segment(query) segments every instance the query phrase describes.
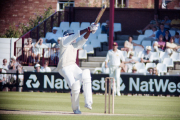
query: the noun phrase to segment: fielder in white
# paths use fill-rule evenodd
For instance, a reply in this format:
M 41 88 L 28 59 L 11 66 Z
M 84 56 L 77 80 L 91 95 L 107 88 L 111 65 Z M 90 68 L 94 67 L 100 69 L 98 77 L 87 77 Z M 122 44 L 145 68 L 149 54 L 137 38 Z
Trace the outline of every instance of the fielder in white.
M 125 60 L 122 54 L 118 48 L 118 45 L 115 41 L 113 44 L 113 49 L 109 50 L 106 57 L 105 61 L 105 65 L 106 69 L 108 67 L 107 64 L 109 61 L 109 76 L 114 78 L 115 80 L 114 95 L 121 96 L 120 91 L 120 74 L 122 66 L 121 61 L 124 63 Z
M 90 70 L 87 69 L 82 71 L 77 65 L 76 62 L 77 50 L 83 46 L 86 42 L 90 34 L 90 32 L 95 33 L 98 28 L 98 25 L 92 24 L 86 29 L 79 31 L 76 33 L 75 34 L 73 30 L 69 30 L 65 31 L 62 38 L 60 42 L 60 46 L 59 61 L 57 69 L 59 70 L 60 75 L 62 75 L 64 77 L 68 84 L 71 90 L 71 97 L 72 107 L 74 114 L 81 114 L 80 108 L 79 105 L 79 99 L 80 87 L 81 82 L 83 83 L 83 87 L 85 102 L 85 107 L 91 110 L 92 108 L 92 96 L 91 79 Z M 77 38 L 84 34 L 85 32 L 85 34 L 82 38 L 82 39 L 77 42 L 76 41 Z

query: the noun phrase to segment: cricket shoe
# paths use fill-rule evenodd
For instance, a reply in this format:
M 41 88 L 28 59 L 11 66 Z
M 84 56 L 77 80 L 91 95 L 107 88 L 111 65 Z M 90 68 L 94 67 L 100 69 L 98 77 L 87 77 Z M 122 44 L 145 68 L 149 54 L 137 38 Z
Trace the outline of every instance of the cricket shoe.
M 84 105 L 86 106 L 83 106 L 90 110 L 92 110 L 92 106 L 87 104 Z
M 119 93 L 118 91 L 117 96 L 121 96 L 120 91 Z
M 74 114 L 81 114 L 81 112 L 78 108 L 77 110 L 73 110 Z

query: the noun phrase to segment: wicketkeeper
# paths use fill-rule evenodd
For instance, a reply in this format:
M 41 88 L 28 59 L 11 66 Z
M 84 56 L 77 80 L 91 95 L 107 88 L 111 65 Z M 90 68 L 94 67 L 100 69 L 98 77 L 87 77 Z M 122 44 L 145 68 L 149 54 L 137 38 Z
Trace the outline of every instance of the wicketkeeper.
M 98 28 L 98 25 L 95 25 L 93 22 L 87 29 L 81 30 L 76 33 L 75 34 L 73 30 L 68 30 L 63 33 L 63 36 L 60 42 L 60 48 L 59 59 L 58 68 L 60 75 L 62 75 L 64 77 L 68 84 L 71 90 L 71 97 L 72 107 L 74 114 L 81 114 L 80 108 L 79 105 L 79 100 L 80 86 L 81 88 L 80 83 L 83 83 L 83 87 L 85 102 L 85 107 L 91 110 L 92 108 L 92 96 L 91 79 L 90 70 L 88 69 L 82 71 L 77 65 L 76 62 L 77 50 L 83 46 L 86 42 L 91 32 L 94 33 L 95 33 Z M 85 32 L 85 34 L 77 43 L 76 40 L 77 38 L 84 34 Z

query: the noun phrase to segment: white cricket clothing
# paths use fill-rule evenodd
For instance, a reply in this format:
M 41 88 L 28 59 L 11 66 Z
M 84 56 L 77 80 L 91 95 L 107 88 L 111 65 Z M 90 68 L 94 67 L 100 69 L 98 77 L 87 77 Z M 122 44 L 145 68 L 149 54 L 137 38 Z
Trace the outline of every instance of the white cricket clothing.
M 115 80 L 114 92 L 115 96 L 117 94 L 115 93 L 120 94 L 120 77 L 121 67 L 117 66 L 111 66 L 109 69 L 109 76 L 114 78 Z M 111 82 L 112 82 L 112 81 L 111 80 Z
M 45 67 L 47 68 L 42 67 L 41 70 L 43 72 L 51 72 L 51 68 L 49 67 Z
M 74 81 L 80 80 L 82 83 L 81 79 L 82 81 L 82 71 L 76 64 L 72 64 L 74 65 L 71 65 L 64 67 L 59 70 L 59 73 L 64 77 L 68 84 L 71 89 L 72 85 L 76 82 Z
M 59 58 L 58 69 L 60 69 L 69 65 L 77 64 L 76 63 L 77 50 L 83 46 L 87 40 L 87 38 L 86 40 L 83 36 L 82 39 L 77 42 L 72 44 L 72 42 L 78 38 L 79 36 L 80 38 L 80 33 L 78 30 L 78 33 L 68 36 L 63 37 L 61 41 L 60 42 L 60 47 Z
M 105 61 L 108 62 L 108 60 L 110 65 L 109 70 L 109 76 L 114 78 L 115 80 L 114 94 L 120 94 L 120 77 L 121 67 L 119 67 L 121 63 L 120 60 L 125 61 L 125 60 L 120 50 L 117 50 L 115 53 L 112 49 L 110 50 L 109 50 L 107 54 L 106 59 Z
M 72 104 L 72 109 L 74 110 L 79 109 L 79 95 L 78 91 L 79 91 L 76 87 L 77 80 L 78 81 L 83 82 L 83 85 L 84 87 L 84 83 L 90 79 L 90 82 L 87 82 L 90 84 L 86 84 L 87 88 L 89 88 L 91 87 L 91 78 L 87 78 L 83 79 L 82 76 L 83 71 L 76 65 L 76 60 L 77 50 L 83 46 L 87 40 L 83 36 L 78 42 L 74 43 L 72 42 L 75 40 L 79 37 L 80 37 L 80 31 L 77 31 L 79 32 L 72 35 L 63 37 L 62 38 L 60 42 L 59 60 L 58 67 L 56 68 L 60 71 L 59 72 L 65 79 L 71 89 L 72 96 L 71 100 Z M 83 87 L 85 100 L 85 104 L 92 103 L 91 99 L 89 98 L 92 98 L 92 88 L 91 90 L 89 89 L 90 92 L 86 92 L 87 89 L 86 89 Z M 89 75 L 90 77 L 90 72 Z M 88 103 L 86 102 L 89 101 Z
M 120 60 L 125 61 L 125 60 L 120 50 L 117 50 L 115 53 L 112 49 L 108 51 L 105 61 L 108 63 L 108 60 L 111 67 L 112 66 L 120 66 L 121 62 Z

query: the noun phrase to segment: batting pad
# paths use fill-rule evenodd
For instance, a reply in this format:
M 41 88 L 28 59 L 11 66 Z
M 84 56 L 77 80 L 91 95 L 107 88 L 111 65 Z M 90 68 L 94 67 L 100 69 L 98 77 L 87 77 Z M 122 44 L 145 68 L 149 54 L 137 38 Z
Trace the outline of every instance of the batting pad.
M 82 72 L 83 88 L 85 101 L 85 104 L 90 105 L 93 103 L 92 98 L 92 94 L 91 81 L 90 70 L 88 69 L 84 70 Z
M 73 84 L 71 90 L 71 96 L 72 108 L 73 110 L 77 110 L 78 109 L 79 111 L 79 100 L 80 86 L 80 81 L 79 80 L 74 83 Z

